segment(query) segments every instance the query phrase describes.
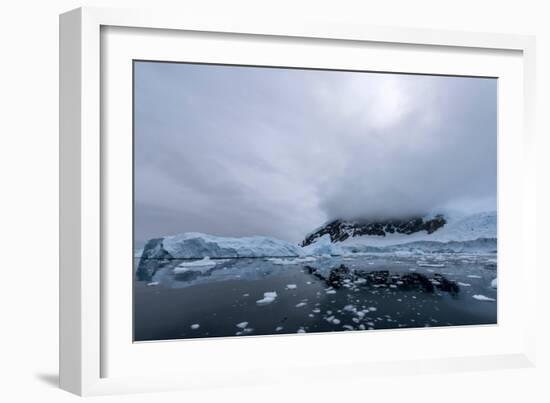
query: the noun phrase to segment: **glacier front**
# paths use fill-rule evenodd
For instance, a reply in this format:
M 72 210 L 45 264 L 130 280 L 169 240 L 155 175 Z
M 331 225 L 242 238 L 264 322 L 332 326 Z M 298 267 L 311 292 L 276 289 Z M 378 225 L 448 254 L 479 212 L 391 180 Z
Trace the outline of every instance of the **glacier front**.
M 303 256 L 304 252 L 301 247 L 285 241 L 263 236 L 242 237 L 236 238 L 214 236 L 201 233 L 191 232 L 149 240 L 143 249 L 137 270 L 138 278 L 149 279 L 163 263 L 175 259 L 236 258 L 283 257 L 298 257 Z

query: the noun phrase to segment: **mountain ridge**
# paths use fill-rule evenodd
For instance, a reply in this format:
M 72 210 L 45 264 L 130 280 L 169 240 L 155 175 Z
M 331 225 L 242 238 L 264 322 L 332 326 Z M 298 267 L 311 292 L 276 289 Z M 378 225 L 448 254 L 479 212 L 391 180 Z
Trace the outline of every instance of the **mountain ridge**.
M 433 241 L 437 242 L 458 241 L 471 241 L 479 238 L 496 239 L 497 235 L 496 227 L 497 223 L 495 211 L 465 215 L 449 214 L 439 214 L 429 217 L 415 217 L 407 219 L 373 220 L 333 220 L 316 229 L 305 237 L 301 244 L 302 248 L 316 243 L 323 237 L 330 236 L 331 243 L 350 244 L 368 244 L 374 246 L 382 246 L 420 241 Z

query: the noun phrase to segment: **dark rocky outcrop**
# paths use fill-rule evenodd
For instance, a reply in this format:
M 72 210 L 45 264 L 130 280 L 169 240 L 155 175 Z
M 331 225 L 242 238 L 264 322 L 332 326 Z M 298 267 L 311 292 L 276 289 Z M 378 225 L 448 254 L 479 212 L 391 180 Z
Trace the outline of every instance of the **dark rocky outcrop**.
M 461 290 L 456 282 L 449 280 L 439 273 L 435 273 L 432 278 L 424 274 L 414 272 L 402 274 L 396 273 L 392 273 L 387 270 L 366 270 L 360 269 L 352 270 L 343 264 L 338 266 L 327 271 L 318 269 L 312 266 L 306 266 L 309 273 L 322 280 L 329 286 L 335 289 L 343 287 L 357 286 L 368 287 L 385 287 L 409 291 L 415 290 L 428 293 L 433 293 L 437 290 L 435 289 L 455 295 Z

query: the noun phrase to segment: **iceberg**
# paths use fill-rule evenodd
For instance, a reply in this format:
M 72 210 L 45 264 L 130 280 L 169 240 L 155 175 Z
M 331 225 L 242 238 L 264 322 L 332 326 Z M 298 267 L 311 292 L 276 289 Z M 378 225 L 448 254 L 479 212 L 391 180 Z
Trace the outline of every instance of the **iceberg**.
M 303 255 L 301 248 L 288 242 L 268 237 L 259 236 L 235 238 L 214 236 L 200 233 L 184 233 L 179 235 L 163 237 L 162 242 L 162 248 L 173 258 L 179 259 L 200 258 L 208 257 L 213 258 L 242 258 L 265 257 L 298 257 Z
M 136 274 L 140 280 L 150 280 L 158 269 L 174 259 L 203 259 L 203 261 L 182 263 L 178 271 L 182 272 L 189 271 L 202 271 L 215 267 L 216 259 L 231 258 L 259 258 L 263 257 L 278 258 L 297 258 L 305 256 L 302 248 L 297 245 L 285 241 L 263 236 L 241 237 L 242 238 L 221 237 L 192 232 L 152 239 L 148 241 L 143 250 L 137 269 Z
M 313 243 L 303 247 L 302 248 L 304 252 L 307 256 L 319 256 L 326 255 L 335 256 L 339 256 L 343 254 L 342 249 L 339 244 L 332 243 L 331 238 L 329 234 L 326 234 L 316 239 Z

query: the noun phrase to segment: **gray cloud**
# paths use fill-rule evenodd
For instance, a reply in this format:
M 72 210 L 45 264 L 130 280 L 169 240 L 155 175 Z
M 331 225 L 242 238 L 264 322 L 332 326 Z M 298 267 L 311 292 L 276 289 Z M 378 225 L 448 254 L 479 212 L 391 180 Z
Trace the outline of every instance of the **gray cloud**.
M 303 235 L 326 220 L 339 217 L 374 217 L 429 213 L 444 208 L 494 209 L 496 199 L 496 80 L 448 77 L 317 71 L 137 62 L 135 70 L 135 234 L 137 246 L 152 237 L 180 232 L 197 231 L 226 236 L 267 235 L 294 241 L 302 239 Z

